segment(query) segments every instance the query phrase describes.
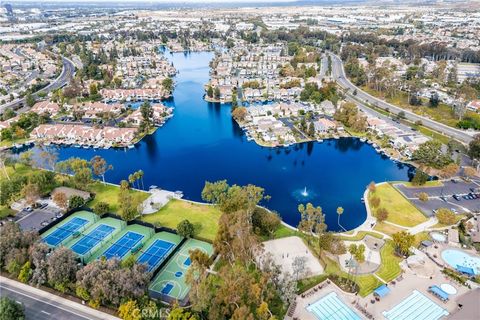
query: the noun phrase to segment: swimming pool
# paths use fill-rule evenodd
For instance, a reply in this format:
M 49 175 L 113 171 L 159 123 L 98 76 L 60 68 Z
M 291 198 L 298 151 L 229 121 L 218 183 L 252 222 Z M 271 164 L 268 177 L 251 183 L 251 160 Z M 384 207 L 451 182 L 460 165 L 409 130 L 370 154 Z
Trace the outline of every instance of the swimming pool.
M 457 268 L 457 266 L 460 266 L 473 269 L 473 270 L 476 275 L 480 274 L 480 258 L 473 256 L 468 254 L 463 251 L 455 249 L 448 249 L 443 251 L 442 251 L 441 255 L 443 260 L 453 268 Z
M 360 320 L 361 318 L 352 310 L 339 299 L 336 292 L 331 292 L 306 308 L 310 313 L 314 314 L 317 319 L 342 320 Z
M 419 319 L 426 320 L 436 320 L 446 316 L 449 314 L 446 310 L 442 308 L 430 299 L 418 291 L 414 290 L 411 295 L 407 297 L 401 302 L 390 310 L 383 312 L 384 317 L 389 320 L 415 320 Z
M 446 236 L 444 234 L 437 232 L 434 232 L 430 233 L 430 235 L 431 236 L 433 240 L 440 242 L 446 242 Z

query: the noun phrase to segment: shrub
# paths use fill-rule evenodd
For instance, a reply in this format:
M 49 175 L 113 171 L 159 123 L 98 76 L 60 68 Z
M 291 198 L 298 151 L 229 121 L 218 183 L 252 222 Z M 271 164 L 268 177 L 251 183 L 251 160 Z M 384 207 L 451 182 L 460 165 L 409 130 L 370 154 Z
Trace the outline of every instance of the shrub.
M 84 199 L 82 197 L 74 195 L 75 196 L 70 197 L 68 203 L 70 211 L 72 209 L 74 209 L 83 206 L 85 203 Z
M 109 204 L 105 202 L 100 202 L 96 203 L 93 209 L 94 213 L 95 213 L 98 215 L 102 215 L 109 212 L 110 208 L 109 209 Z
M 427 193 L 423 192 L 422 192 L 418 194 L 418 198 L 419 200 L 424 202 L 428 201 L 429 197 Z
M 376 197 L 372 197 L 370 200 L 370 203 L 373 208 L 377 208 L 380 204 L 381 202 L 380 198 Z
M 439 209 L 438 210 L 436 216 L 439 222 L 440 223 L 446 225 L 451 225 L 455 223 L 456 221 L 456 217 L 454 213 L 450 210 L 446 208 L 441 208 Z
M 189 238 L 193 236 L 194 234 L 194 226 L 187 220 L 182 220 L 177 226 L 177 228 L 178 234 L 184 237 Z
M 383 208 L 379 208 L 376 213 L 376 217 L 379 222 L 382 222 L 388 219 L 388 217 L 389 213 L 387 209 Z

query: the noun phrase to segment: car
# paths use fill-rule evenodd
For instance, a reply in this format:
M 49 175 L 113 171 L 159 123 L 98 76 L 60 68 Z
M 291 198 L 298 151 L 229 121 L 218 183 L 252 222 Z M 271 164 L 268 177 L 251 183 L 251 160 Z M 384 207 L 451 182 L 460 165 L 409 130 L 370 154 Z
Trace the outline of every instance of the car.
M 34 209 L 33 208 L 29 206 L 30 207 L 28 207 L 23 210 L 30 213 L 31 211 L 32 213 Z
M 444 196 L 440 196 L 440 199 L 444 201 L 445 202 L 447 202 L 447 198 Z
M 458 180 L 454 179 L 449 180 L 453 183 L 457 183 L 457 181 Z
M 460 201 L 460 197 L 457 195 L 455 194 L 451 196 L 457 201 Z
M 469 200 L 470 199 L 468 195 L 463 195 L 462 198 L 466 200 Z
M 459 213 L 458 212 L 455 208 L 451 208 L 450 211 L 451 211 L 455 214 Z
M 55 216 L 57 219 L 62 217 L 62 214 L 61 213 L 57 213 Z
M 473 193 L 469 193 L 469 196 L 473 197 L 471 198 L 474 199 L 478 199 L 478 196 L 477 195 Z

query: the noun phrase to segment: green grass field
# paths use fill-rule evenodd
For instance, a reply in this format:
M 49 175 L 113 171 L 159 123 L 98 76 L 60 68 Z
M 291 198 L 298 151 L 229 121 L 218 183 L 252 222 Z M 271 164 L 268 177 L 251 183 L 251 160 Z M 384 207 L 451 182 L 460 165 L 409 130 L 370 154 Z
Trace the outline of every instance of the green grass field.
M 388 221 L 402 226 L 411 227 L 415 226 L 423 222 L 427 221 L 427 218 L 413 205 L 398 191 L 389 183 L 385 183 L 381 185 L 377 185 L 375 193 L 369 192 L 369 203 L 372 198 L 376 197 L 380 199 L 379 209 L 381 207 L 386 208 L 389 214 L 387 220 Z M 375 213 L 375 208 L 371 210 Z
M 400 232 L 405 230 L 403 229 L 389 224 L 382 222 L 380 222 L 375 225 L 374 230 L 378 231 L 391 236 L 392 235 L 395 233 Z
M 384 236 L 380 234 L 375 232 L 360 231 L 354 236 L 344 236 L 340 234 L 337 235 L 337 238 L 341 240 L 352 241 L 358 241 L 363 239 L 367 234 L 379 239 L 382 239 L 383 237 Z
M 184 299 L 190 289 L 184 280 L 190 263 L 189 256 L 189 250 L 199 249 L 211 256 L 213 253 L 213 247 L 208 243 L 193 239 L 189 239 L 184 244 L 167 263 L 150 284 L 149 289 L 156 292 L 165 294 L 175 299 L 180 300 Z M 167 292 L 162 292 L 166 286 L 171 286 L 171 289 Z
M 116 185 L 104 184 L 98 181 L 96 181 L 90 185 L 89 184 L 88 190 L 95 194 L 95 198 L 86 205 L 92 208 L 99 202 L 104 202 L 109 204 L 110 211 L 114 213 L 118 213 L 119 208 L 118 204 L 118 200 L 119 186 Z M 130 192 L 139 203 L 142 202 L 148 198 L 150 194 L 146 192 L 143 192 L 135 190 L 130 190 Z
M 377 277 L 378 276 L 386 282 L 388 282 L 396 278 L 401 272 L 401 268 L 399 264 L 402 259 L 394 254 L 394 246 L 392 241 L 387 240 L 382 248 L 380 253 L 381 257 L 381 263 L 380 267 L 376 273 Z
M 198 204 L 180 200 L 173 199 L 157 212 L 156 213 L 142 216 L 142 220 L 150 223 L 176 229 L 178 224 L 183 220 L 187 219 L 195 226 L 195 236 L 210 240 L 214 239 L 218 229 L 218 221 L 222 213 L 215 206 Z

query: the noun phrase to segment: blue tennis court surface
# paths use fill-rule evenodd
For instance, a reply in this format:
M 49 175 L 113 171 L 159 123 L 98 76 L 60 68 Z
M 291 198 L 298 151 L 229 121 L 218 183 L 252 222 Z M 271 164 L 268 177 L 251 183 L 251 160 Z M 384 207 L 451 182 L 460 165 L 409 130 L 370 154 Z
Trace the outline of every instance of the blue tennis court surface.
M 140 240 L 144 238 L 144 236 L 140 234 L 133 232 L 129 231 L 126 233 L 107 249 L 103 255 L 108 259 L 115 257 L 121 258 L 128 252 L 133 249 Z
M 413 293 L 389 311 L 384 311 L 383 314 L 387 320 L 411 320 L 415 319 L 430 320 L 436 320 L 448 315 L 449 313 L 423 294 L 416 290 L 414 290 Z
M 88 220 L 77 217 L 74 217 L 69 221 L 58 228 L 47 236 L 44 239 L 46 243 L 52 246 L 56 246 L 57 245 L 66 239 L 83 226 L 88 223 Z
M 325 319 L 332 320 L 361 320 L 360 316 L 359 316 L 345 304 L 339 299 L 336 292 L 332 292 L 305 308 L 310 312 L 314 314 L 317 319 L 321 320 Z
M 148 271 L 152 271 L 159 263 L 165 256 L 175 245 L 172 243 L 158 239 L 154 241 L 154 242 L 137 260 L 138 263 L 145 263 L 148 267 Z
M 110 234 L 116 229 L 110 225 L 102 224 L 98 226 L 88 234 L 82 237 L 79 241 L 74 244 L 71 248 L 75 253 L 82 255 L 89 251 L 93 248 Z
M 173 288 L 173 285 L 170 283 L 168 283 L 162 288 L 161 293 L 167 295 L 168 295 Z
M 191 261 L 189 256 L 184 262 L 184 264 L 187 268 L 188 267 L 191 265 Z

